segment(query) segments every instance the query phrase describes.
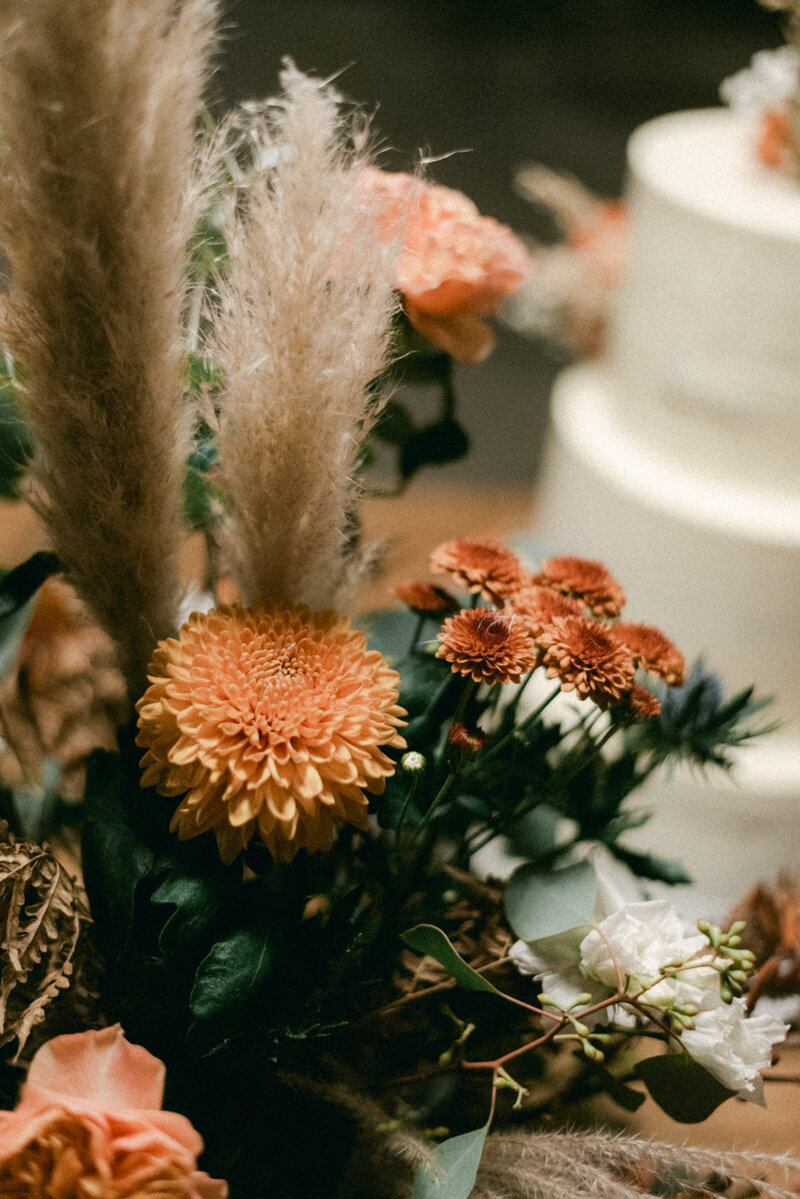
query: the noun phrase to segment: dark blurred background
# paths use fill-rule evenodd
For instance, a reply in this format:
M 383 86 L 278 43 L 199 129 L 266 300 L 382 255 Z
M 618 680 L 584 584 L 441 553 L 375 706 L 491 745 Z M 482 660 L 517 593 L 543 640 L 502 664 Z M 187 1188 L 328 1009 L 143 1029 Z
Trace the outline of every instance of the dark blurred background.
M 720 80 L 748 63 L 753 52 L 782 42 L 779 17 L 751 0 L 488 0 L 484 3 L 447 0 L 230 0 L 226 51 L 217 80 L 218 97 L 228 103 L 275 92 L 281 57 L 289 54 L 301 69 L 325 76 L 346 68 L 338 83 L 343 92 L 376 112 L 376 126 L 394 152 L 381 161 L 389 169 L 409 168 L 422 150 L 434 155 L 461 150 L 430 168 L 432 179 L 467 192 L 483 212 L 539 237 L 548 231 L 533 208 L 513 192 L 512 178 L 519 165 L 534 160 L 571 173 L 601 195 L 616 196 L 624 184 L 626 139 L 639 123 L 670 110 L 717 105 Z M 520 482 L 534 479 L 540 458 L 550 386 L 560 362 L 540 346 L 501 329 L 495 354 L 479 368 L 458 368 L 460 414 L 474 441 L 469 460 L 443 468 L 447 477 Z

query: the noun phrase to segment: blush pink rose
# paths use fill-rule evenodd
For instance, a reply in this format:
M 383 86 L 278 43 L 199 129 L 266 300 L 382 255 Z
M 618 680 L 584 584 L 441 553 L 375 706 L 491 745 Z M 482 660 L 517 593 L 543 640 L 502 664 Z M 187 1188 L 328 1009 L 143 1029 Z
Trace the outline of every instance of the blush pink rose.
M 414 326 L 435 344 L 462 362 L 478 363 L 487 357 L 494 345 L 494 335 L 481 318 L 494 315 L 500 301 L 520 287 L 531 265 L 526 249 L 509 228 L 488 217 L 484 217 L 467 197 L 452 189 L 427 183 L 408 174 L 383 172 L 371 167 L 363 173 L 361 185 L 364 196 L 376 205 L 378 225 L 386 239 L 399 236 L 404 241 L 396 266 L 396 285 L 404 297 L 406 313 Z
M 165 1069 L 162 1062 L 144 1049 L 126 1042 L 119 1024 L 106 1029 L 56 1037 L 41 1047 L 34 1057 L 16 1110 L 0 1112 L 0 1195 L 13 1199 L 206 1199 L 226 1199 L 227 1184 L 196 1169 L 197 1158 L 203 1148 L 202 1140 L 185 1116 L 162 1110 Z

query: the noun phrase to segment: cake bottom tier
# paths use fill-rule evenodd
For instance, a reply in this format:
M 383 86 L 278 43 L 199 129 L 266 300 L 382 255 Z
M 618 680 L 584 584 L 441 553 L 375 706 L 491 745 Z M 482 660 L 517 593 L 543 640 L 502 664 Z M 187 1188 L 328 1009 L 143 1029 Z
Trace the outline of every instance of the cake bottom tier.
M 684 860 L 708 901 L 720 905 L 734 901 L 751 883 L 800 866 L 800 495 L 750 491 L 737 480 L 736 463 L 732 460 L 730 482 L 706 478 L 694 455 L 689 463 L 673 458 L 635 422 L 635 407 L 624 408 L 607 373 L 592 366 L 566 370 L 557 383 L 535 527 L 536 540 L 549 552 L 573 553 L 603 561 L 622 583 L 627 595 L 626 618 L 657 625 L 683 650 L 689 663 L 698 657 L 721 678 L 728 695 L 755 682 L 758 694 L 775 698 L 765 717 L 781 720 L 781 728 L 742 752 L 742 764 L 732 779 L 709 784 L 687 773 L 655 785 L 643 798 L 656 809 L 655 822 L 642 829 L 642 842 Z

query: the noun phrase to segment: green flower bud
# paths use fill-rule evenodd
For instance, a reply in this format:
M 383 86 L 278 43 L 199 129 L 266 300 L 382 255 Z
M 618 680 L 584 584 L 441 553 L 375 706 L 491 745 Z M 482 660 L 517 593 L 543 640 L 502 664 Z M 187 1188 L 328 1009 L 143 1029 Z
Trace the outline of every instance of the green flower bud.
M 423 754 L 416 751 L 409 751 L 402 756 L 400 764 L 402 769 L 406 772 L 413 775 L 423 773 L 426 767 L 426 760 Z

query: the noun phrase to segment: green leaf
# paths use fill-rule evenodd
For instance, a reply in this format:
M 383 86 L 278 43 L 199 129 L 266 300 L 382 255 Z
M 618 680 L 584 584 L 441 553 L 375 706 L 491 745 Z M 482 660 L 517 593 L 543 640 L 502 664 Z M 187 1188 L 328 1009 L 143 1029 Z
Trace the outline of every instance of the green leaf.
M 698 1123 L 704 1121 L 714 1110 L 735 1093 L 722 1085 L 715 1077 L 687 1054 L 668 1053 L 663 1055 L 646 1058 L 637 1064 L 635 1073 L 646 1085 L 654 1101 L 673 1119 L 682 1123 Z
M 540 803 L 514 824 L 507 834 L 510 850 L 513 854 L 525 857 L 531 863 L 553 851 L 558 843 L 559 826 L 562 818 L 559 812 L 548 804 Z
M 417 1171 L 411 1199 L 468 1199 L 475 1185 L 477 1174 L 489 1127 L 488 1123 L 479 1129 L 448 1139 L 435 1148 L 434 1155 L 440 1170 L 436 1174 L 424 1162 Z
M 476 972 L 460 957 L 443 931 L 432 924 L 420 924 L 402 934 L 402 940 L 416 952 L 429 955 L 439 962 L 464 989 L 475 991 L 485 991 L 501 994 L 486 978 Z
M 506 891 L 506 915 L 515 934 L 527 942 L 556 936 L 574 928 L 591 926 L 596 887 L 596 872 L 588 861 L 581 861 L 557 870 L 544 872 L 531 863 L 519 867 L 511 876 Z
M 358 618 L 357 623 L 367 634 L 370 649 L 377 649 L 386 657 L 393 659 L 401 658 L 407 654 L 412 636 L 417 624 L 417 617 L 407 609 L 383 609 L 370 612 Z
M 671 885 L 691 884 L 693 880 L 679 861 L 647 853 L 632 851 L 614 841 L 608 844 L 609 850 L 633 872 L 640 877 L 662 881 Z
M 253 925 L 236 928 L 215 943 L 197 969 L 190 997 L 190 1009 L 198 1022 L 216 1021 L 223 1017 L 230 1018 L 241 1012 L 262 989 L 272 970 L 274 959 L 274 931 L 268 927 Z
M 593 1071 L 602 1081 L 604 1090 L 614 1102 L 627 1111 L 633 1112 L 637 1110 L 646 1099 L 646 1094 L 631 1087 L 615 1076 L 605 1067 L 601 1065 L 594 1065 Z M 580 1059 L 584 1057 L 579 1049 L 576 1053 Z
M 34 597 L 36 592 L 48 577 L 61 569 L 57 555 L 40 550 L 19 566 L 7 573 L 0 584 L 0 678 L 4 677 L 12 667 L 33 614 L 35 604 Z
M 167 873 L 151 896 L 151 903 L 156 906 L 172 906 L 174 910 L 163 925 L 158 939 L 162 950 L 187 949 L 204 941 L 215 928 L 228 904 L 237 891 L 240 877 L 237 872 L 226 867 L 220 861 L 216 845 L 212 840 L 201 838 L 188 845 L 176 845 Z
M 469 448 L 469 438 L 458 422 L 450 418 L 445 418 L 419 429 L 406 443 L 400 456 L 399 470 L 403 479 L 409 478 L 424 466 L 442 464 L 457 460 L 465 456 Z
M 127 797 L 133 784 L 121 755 L 96 750 L 90 757 L 85 792 L 87 818 L 83 829 L 82 848 L 84 877 L 96 928 L 110 955 L 119 956 L 124 950 L 132 928 L 136 888 L 151 872 L 155 858 L 154 851 L 141 834 L 129 825 Z

